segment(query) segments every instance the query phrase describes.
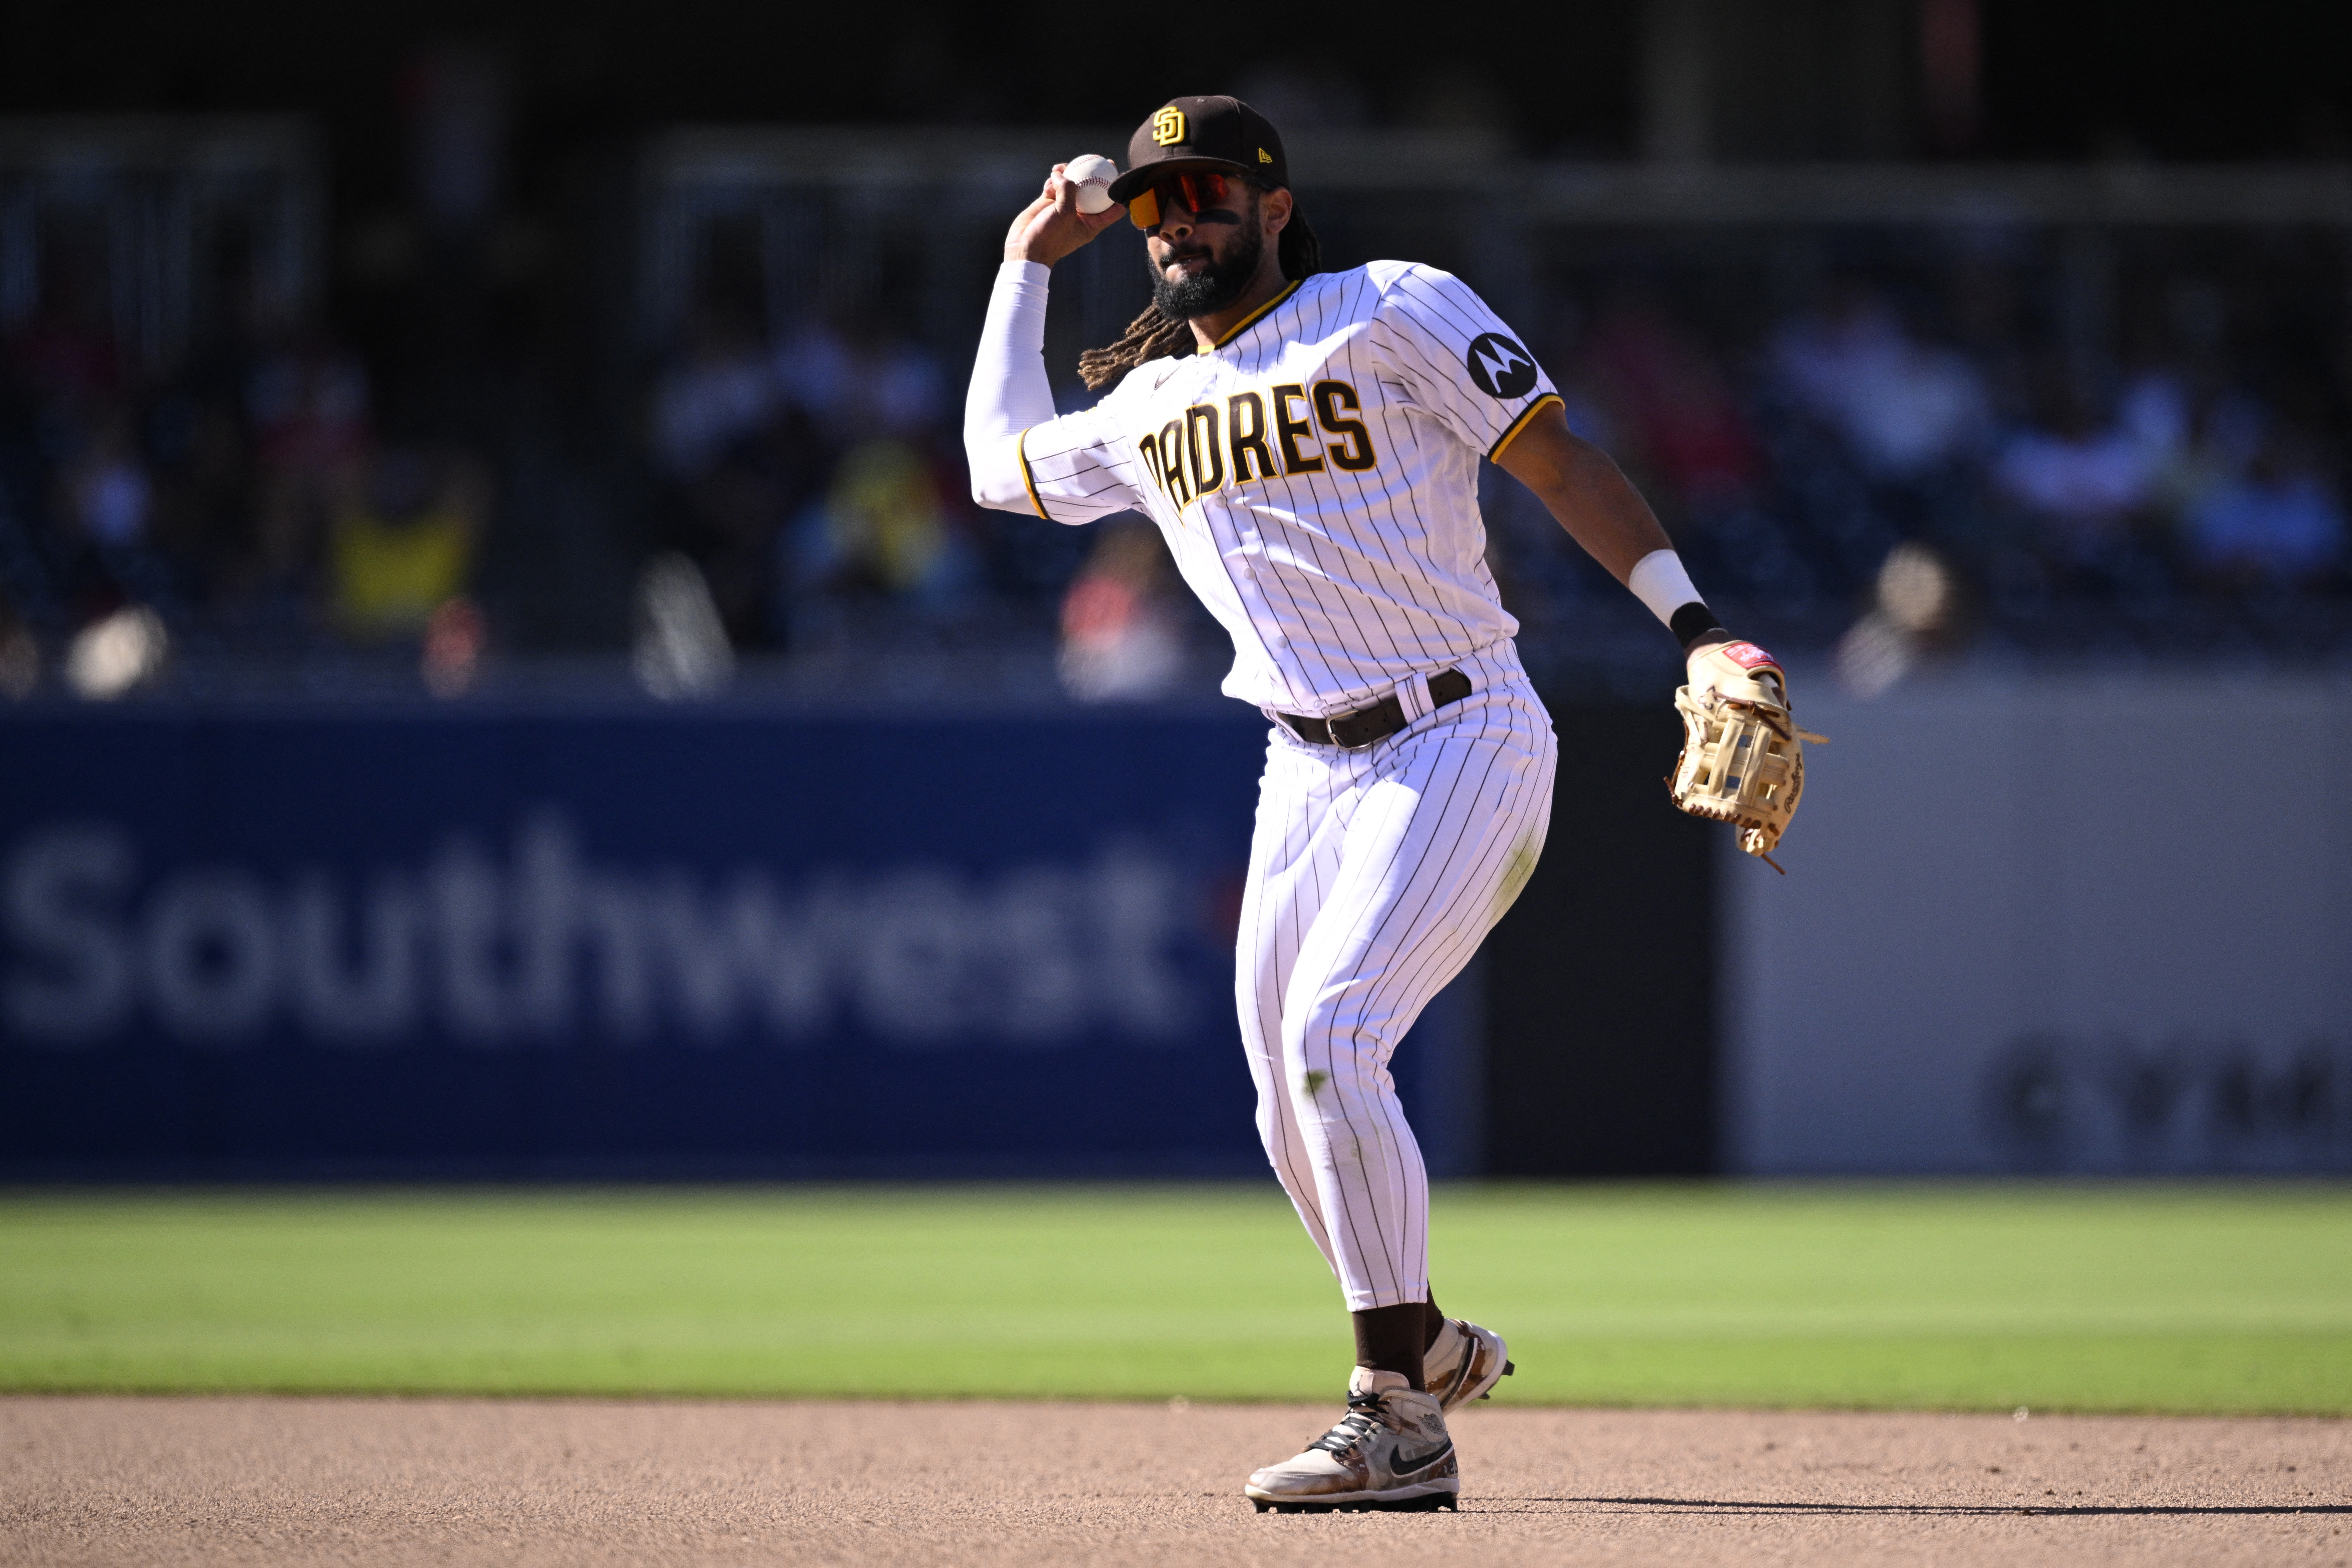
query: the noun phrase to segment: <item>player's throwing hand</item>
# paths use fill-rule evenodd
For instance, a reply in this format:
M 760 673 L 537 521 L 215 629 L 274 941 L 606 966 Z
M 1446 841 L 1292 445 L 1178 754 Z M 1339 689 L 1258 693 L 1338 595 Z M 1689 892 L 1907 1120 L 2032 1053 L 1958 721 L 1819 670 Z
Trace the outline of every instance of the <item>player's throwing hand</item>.
M 1003 255 L 1005 261 L 1034 261 L 1049 267 L 1086 245 L 1104 230 L 1129 215 L 1116 204 L 1094 215 L 1079 210 L 1077 186 L 1066 178 L 1066 163 L 1055 163 L 1041 194 L 1014 219 L 1008 232 Z

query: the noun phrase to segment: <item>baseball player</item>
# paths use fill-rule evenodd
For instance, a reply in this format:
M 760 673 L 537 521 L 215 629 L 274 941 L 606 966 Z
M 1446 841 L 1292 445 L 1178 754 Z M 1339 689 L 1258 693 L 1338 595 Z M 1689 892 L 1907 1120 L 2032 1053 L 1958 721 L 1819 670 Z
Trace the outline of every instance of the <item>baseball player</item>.
M 1344 1418 L 1297 1457 L 1253 1473 L 1244 1489 L 1260 1510 L 1454 1507 L 1460 1483 L 1445 1412 L 1487 1394 L 1512 1367 L 1500 1335 L 1438 1310 L 1428 1282 L 1426 1171 L 1394 1091 L 1389 1058 L 1426 1003 L 1458 973 L 1525 884 L 1546 840 L 1557 746 L 1488 570 L 1476 495 L 1481 458 L 1497 463 L 1540 496 L 1573 538 L 1650 605 L 1690 652 L 1693 689 L 1777 679 L 1778 667 L 1716 626 L 1646 505 L 1606 455 L 1571 435 L 1552 384 L 1510 331 L 1463 281 L 1425 266 L 1389 260 L 1327 273 L 1290 184 L 1281 137 L 1264 117 L 1230 97 L 1180 97 L 1157 109 L 1136 132 L 1107 210 L 1087 214 L 1061 165 L 1010 228 L 970 388 L 964 432 L 977 501 L 1070 525 L 1135 509 L 1158 523 L 1182 576 L 1233 637 L 1236 658 L 1222 689 L 1271 721 L 1238 941 L 1235 996 L 1269 1161 L 1343 1289 L 1358 1352 Z M 1089 385 L 1117 384 L 1094 408 L 1057 417 L 1042 353 L 1049 268 L 1124 215 L 1146 232 L 1153 300 L 1119 342 L 1081 359 Z

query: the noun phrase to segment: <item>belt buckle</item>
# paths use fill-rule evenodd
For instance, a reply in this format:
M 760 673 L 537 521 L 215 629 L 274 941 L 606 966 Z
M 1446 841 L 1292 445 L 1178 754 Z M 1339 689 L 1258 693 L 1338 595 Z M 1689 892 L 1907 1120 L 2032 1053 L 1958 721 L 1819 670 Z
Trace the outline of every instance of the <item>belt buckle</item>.
M 1343 720 L 1350 720 L 1379 706 L 1376 702 L 1369 708 L 1324 721 L 1326 731 L 1330 737 L 1330 744 L 1344 754 L 1370 750 L 1378 745 L 1388 735 L 1378 735 L 1360 744 L 1349 745 L 1339 740 L 1335 724 Z

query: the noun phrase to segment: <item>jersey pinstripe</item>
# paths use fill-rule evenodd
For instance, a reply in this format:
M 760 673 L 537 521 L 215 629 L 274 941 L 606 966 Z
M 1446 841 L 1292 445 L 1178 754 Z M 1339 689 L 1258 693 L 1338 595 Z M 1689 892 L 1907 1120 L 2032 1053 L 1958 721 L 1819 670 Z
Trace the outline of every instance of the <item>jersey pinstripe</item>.
M 1536 410 L 1558 397 L 1548 379 L 1484 302 L 1454 276 L 1416 264 L 1385 261 L 1301 280 L 1208 351 L 1139 365 L 1095 407 L 1028 428 L 1018 441 L 1024 480 L 1041 516 L 1075 524 L 1133 508 L 1160 525 L 1183 578 L 1233 637 L 1236 657 L 1223 690 L 1259 707 L 1322 716 L 1364 706 L 1412 677 L 1442 670 L 1517 632 L 1487 569 L 1476 497 L 1479 458 L 1499 455 Z

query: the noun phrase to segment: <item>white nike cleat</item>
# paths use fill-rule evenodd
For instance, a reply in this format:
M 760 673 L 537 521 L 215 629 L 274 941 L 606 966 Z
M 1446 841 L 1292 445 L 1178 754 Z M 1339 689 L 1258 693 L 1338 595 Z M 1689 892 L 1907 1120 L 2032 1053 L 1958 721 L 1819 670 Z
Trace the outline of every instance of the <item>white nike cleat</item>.
M 1488 1397 L 1498 1380 L 1516 1372 L 1502 1336 L 1466 1320 L 1448 1319 L 1425 1356 L 1424 1381 L 1429 1393 L 1439 1400 L 1443 1409 L 1450 1411 L 1471 1401 Z
M 1254 1472 L 1244 1489 L 1258 1511 L 1291 1512 L 1374 1510 L 1417 1510 L 1456 1508 L 1459 1489 L 1458 1468 L 1442 1407 L 1432 1394 L 1411 1389 L 1404 1375 L 1359 1367 L 1350 1379 L 1348 1414 L 1330 1431 L 1293 1459 Z

